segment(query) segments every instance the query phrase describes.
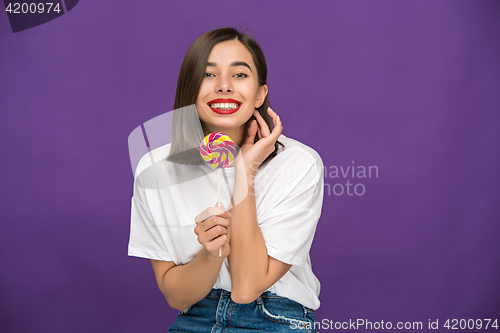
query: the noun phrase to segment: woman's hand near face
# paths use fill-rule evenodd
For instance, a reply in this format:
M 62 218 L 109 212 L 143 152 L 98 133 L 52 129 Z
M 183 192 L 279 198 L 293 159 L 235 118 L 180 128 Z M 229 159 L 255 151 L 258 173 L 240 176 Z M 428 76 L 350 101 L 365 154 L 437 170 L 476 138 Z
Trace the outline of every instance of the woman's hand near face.
M 269 107 L 267 111 L 272 118 L 274 126 L 271 133 L 265 121 L 257 110 L 254 110 L 254 117 L 257 119 L 252 121 L 247 131 L 246 138 L 241 147 L 241 151 L 243 158 L 246 170 L 255 172 L 260 165 L 275 149 L 275 143 L 281 134 L 283 127 L 279 116 Z M 259 140 L 254 144 L 255 135 L 258 135 Z
M 220 207 L 212 207 L 208 208 L 199 214 L 195 219 L 197 225 L 194 229 L 195 234 L 198 236 L 198 242 L 205 247 L 206 251 L 217 258 L 224 258 L 228 256 L 230 252 L 229 239 L 230 239 L 229 224 L 229 218 L 231 214 L 227 212 L 221 202 Z M 221 257 L 219 257 L 219 250 L 222 246 Z

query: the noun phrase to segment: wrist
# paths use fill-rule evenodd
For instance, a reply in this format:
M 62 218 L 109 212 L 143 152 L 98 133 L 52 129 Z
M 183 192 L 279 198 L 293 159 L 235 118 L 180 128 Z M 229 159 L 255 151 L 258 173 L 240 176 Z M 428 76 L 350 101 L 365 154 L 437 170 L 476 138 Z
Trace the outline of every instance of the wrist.
M 202 252 L 203 257 L 204 261 L 210 265 L 221 265 L 225 258 L 226 257 L 217 257 L 208 252 L 204 246 L 201 252 Z

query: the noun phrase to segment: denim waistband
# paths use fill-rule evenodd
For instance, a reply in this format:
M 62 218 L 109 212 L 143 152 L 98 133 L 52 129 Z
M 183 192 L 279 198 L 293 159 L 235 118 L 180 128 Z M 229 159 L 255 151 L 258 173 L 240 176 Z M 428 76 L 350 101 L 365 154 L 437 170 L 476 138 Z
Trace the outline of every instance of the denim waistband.
M 214 296 L 218 297 L 222 295 L 230 295 L 231 293 L 232 292 L 222 289 L 212 289 L 207 296 Z M 261 293 L 261 297 L 273 297 L 271 296 L 281 297 L 276 294 L 269 291 L 267 291 L 262 294 Z
M 173 326 L 170 327 L 169 332 L 183 332 L 187 331 L 194 332 L 233 333 L 251 331 L 266 332 L 270 331 L 316 333 L 314 311 L 289 298 L 280 296 L 268 290 L 263 293 L 253 302 L 243 304 L 235 303 L 231 298 L 231 292 L 226 290 L 213 288 L 204 299 L 192 305 L 186 310 L 180 311 Z
M 230 296 L 231 292 L 224 289 L 212 289 L 206 297 L 213 298 L 220 298 L 221 296 L 222 295 L 227 296 L 225 295 Z M 277 295 L 277 294 L 270 291 L 266 291 L 260 295 L 260 297 L 265 298 L 287 298 Z M 304 306 L 305 310 L 314 314 L 314 310 Z M 255 301 L 258 302 L 260 301 L 259 298 Z

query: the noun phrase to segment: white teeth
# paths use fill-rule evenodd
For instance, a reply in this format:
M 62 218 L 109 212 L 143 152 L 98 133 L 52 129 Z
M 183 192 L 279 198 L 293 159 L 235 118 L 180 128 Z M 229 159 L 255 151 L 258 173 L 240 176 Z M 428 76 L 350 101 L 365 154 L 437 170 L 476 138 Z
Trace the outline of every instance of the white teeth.
M 214 104 L 210 104 L 210 107 L 218 109 L 222 109 L 222 110 L 226 109 L 227 110 L 234 109 L 240 106 L 236 103 L 212 103 Z

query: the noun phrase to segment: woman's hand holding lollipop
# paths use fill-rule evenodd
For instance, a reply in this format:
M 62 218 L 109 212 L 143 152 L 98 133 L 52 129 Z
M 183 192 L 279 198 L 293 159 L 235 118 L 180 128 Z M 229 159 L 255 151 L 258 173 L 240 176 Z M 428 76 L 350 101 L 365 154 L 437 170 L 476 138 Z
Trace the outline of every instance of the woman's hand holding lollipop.
M 229 218 L 231 215 L 224 207 L 221 202 L 218 207 L 212 207 L 208 208 L 199 214 L 195 219 L 197 225 L 194 229 L 195 234 L 198 236 L 198 241 L 206 250 L 208 252 L 215 257 L 220 258 L 224 258 L 228 256 L 230 251 L 229 241 L 230 239 Z

